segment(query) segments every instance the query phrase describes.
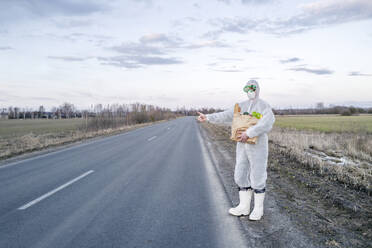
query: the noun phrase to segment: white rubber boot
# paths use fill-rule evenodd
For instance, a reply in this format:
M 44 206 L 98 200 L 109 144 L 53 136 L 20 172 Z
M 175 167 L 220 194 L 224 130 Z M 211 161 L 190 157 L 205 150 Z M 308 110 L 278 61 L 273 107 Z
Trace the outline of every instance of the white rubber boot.
M 249 215 L 250 209 L 250 204 L 252 196 L 253 190 L 249 189 L 250 190 L 240 190 L 239 193 L 239 205 L 234 208 L 230 208 L 229 211 L 230 214 L 236 216 L 240 216 Z
M 251 214 L 249 215 L 249 219 L 252 220 L 260 220 L 263 215 L 264 203 L 265 192 L 263 193 L 254 193 L 254 208 Z

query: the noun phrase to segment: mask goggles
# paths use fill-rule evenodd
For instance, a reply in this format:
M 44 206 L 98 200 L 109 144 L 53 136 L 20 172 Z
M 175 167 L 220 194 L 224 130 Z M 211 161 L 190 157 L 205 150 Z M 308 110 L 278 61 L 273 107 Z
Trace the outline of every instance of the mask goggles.
M 249 93 L 247 92 L 252 92 L 256 91 L 256 85 L 246 85 L 243 89 L 244 92 Z

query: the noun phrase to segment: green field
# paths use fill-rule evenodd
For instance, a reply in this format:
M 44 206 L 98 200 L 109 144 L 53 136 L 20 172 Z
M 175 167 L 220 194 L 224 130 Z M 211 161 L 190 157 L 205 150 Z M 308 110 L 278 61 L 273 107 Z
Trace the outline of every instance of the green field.
M 291 115 L 283 116 L 277 115 L 275 125 L 282 128 L 288 128 L 300 130 L 312 130 L 326 132 L 361 132 L 372 133 L 372 115 L 349 116 L 329 115 Z
M 282 128 L 289 128 L 301 130 L 313 130 L 327 132 L 363 132 L 372 133 L 372 115 L 349 116 L 329 115 L 291 115 L 283 116 L 277 115 L 275 125 Z M 54 133 L 70 131 L 76 129 L 78 125 L 83 123 L 84 119 L 33 119 L 35 120 L 28 119 L 24 120 L 20 119 L 14 119 L 10 120 L 0 120 L 0 138 L 8 138 L 14 136 L 21 136 L 31 132 L 35 134 Z
M 8 120 L 0 120 L 0 138 L 8 138 L 12 136 L 21 136 L 31 132 L 35 134 L 54 133 L 63 132 L 73 130 L 75 130 L 79 124 L 83 123 L 83 119 L 33 119 L 35 120 L 29 119 L 24 120 L 22 119 L 12 119 Z

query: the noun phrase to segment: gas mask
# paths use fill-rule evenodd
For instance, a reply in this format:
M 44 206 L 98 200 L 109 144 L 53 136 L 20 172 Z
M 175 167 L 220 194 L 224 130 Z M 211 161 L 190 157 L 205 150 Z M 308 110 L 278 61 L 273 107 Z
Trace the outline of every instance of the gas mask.
M 254 99 L 256 95 L 255 93 L 256 92 L 251 91 L 247 92 L 247 95 L 249 99 Z

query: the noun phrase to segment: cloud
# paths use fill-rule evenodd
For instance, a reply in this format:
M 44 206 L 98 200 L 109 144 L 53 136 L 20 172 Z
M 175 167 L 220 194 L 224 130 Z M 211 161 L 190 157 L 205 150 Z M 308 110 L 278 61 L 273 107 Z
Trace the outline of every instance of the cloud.
M 272 0 L 239 0 L 240 3 L 245 4 L 264 4 L 274 1 Z M 217 1 L 226 3 L 227 4 L 231 4 L 231 0 L 217 0 Z
M 203 21 L 199 18 L 191 17 L 185 17 L 183 18 L 171 21 L 171 25 L 176 28 L 179 29 L 188 25 L 194 25 L 196 21 L 197 22 L 201 22 Z
M 137 3 L 142 3 L 146 5 L 147 6 L 153 6 L 153 1 L 151 0 L 131 0 L 132 2 Z
M 301 5 L 301 13 L 286 19 L 278 19 L 272 20 L 267 18 L 256 20 L 244 17 L 226 18 L 220 18 L 211 20 L 210 23 L 218 28 L 204 34 L 204 37 L 213 37 L 215 38 L 224 33 L 230 32 L 243 34 L 252 31 L 264 32 L 276 35 L 288 35 L 303 32 L 311 29 L 355 21 L 372 19 L 372 1 L 368 0 L 349 0 L 345 1 L 331 0 L 320 1 Z
M 97 57 L 98 60 L 103 61 L 102 65 L 109 65 L 131 69 L 136 68 L 141 68 L 145 66 L 156 65 L 165 65 L 180 64 L 184 62 L 182 60 L 173 57 L 169 57 L 149 56 L 138 56 L 134 55 L 132 56 L 125 56 L 103 57 Z
M 244 70 L 245 69 L 240 66 L 234 65 L 228 65 L 224 64 L 213 62 L 215 63 L 211 63 L 207 64 L 210 68 L 210 69 L 214 71 L 225 72 L 243 72 Z
M 151 33 L 153 34 L 148 34 L 141 37 L 140 40 L 142 43 L 146 43 L 161 42 L 169 42 L 169 38 L 164 34 L 160 33 Z
M 169 36 L 165 34 L 161 33 L 150 33 L 140 37 L 138 42 L 125 42 L 118 46 L 111 47 L 111 49 L 123 54 L 140 55 L 163 55 L 167 53 L 172 49 L 181 47 L 183 43 L 182 39 L 175 36 Z
M 288 63 L 297 62 L 301 60 L 302 59 L 300 59 L 296 57 L 293 57 L 288 59 L 282 60 L 280 60 L 280 63 Z
M 244 61 L 244 59 L 240 58 L 229 58 L 221 57 L 216 59 L 219 59 L 217 60 L 228 61 Z
M 209 47 L 221 48 L 222 47 L 229 47 L 229 45 L 221 41 L 213 40 L 207 40 L 189 44 L 185 42 L 177 36 L 167 35 L 163 33 L 152 33 L 141 36 L 137 42 L 125 42 L 120 45 L 109 47 L 110 50 L 113 50 L 121 54 L 120 56 L 108 57 L 100 57 L 99 60 L 104 61 L 104 65 L 110 65 L 128 68 L 139 68 L 151 65 L 162 65 L 179 64 L 184 63 L 181 59 L 170 56 L 177 49 L 199 49 Z
M 161 65 L 178 64 L 183 63 L 182 61 L 176 58 L 170 58 L 158 57 L 140 56 L 131 57 L 132 60 L 137 62 L 138 64 L 147 65 Z
M 161 33 L 152 33 L 150 34 L 144 35 L 138 40 L 143 44 L 160 44 L 164 46 L 171 47 L 177 47 L 183 42 L 182 39 L 179 38 L 174 36 L 169 36 L 165 34 Z
M 344 1 L 334 0 L 324 0 L 322 1 L 314 2 L 301 5 L 306 14 L 314 15 L 313 16 L 322 18 L 327 17 L 327 22 L 339 21 L 346 21 L 358 19 L 363 19 L 367 18 L 368 19 L 372 17 L 372 2 L 369 0 L 348 0 Z M 339 19 L 344 18 L 344 20 Z
M 353 71 L 349 73 L 349 76 L 372 76 L 372 74 L 368 74 L 362 73 L 358 71 Z
M 225 72 L 244 72 L 244 70 L 234 69 L 214 69 L 214 71 Z
M 211 25 L 219 27 L 218 29 L 209 31 L 203 34 L 202 37 L 217 39 L 221 34 L 228 33 L 236 33 L 245 34 L 252 31 L 256 31 L 267 32 L 268 27 L 272 25 L 268 19 L 255 20 L 243 17 L 239 17 L 229 18 L 220 18 L 208 21 Z M 267 23 L 266 26 L 262 24 Z
M 244 4 L 264 4 L 272 2 L 274 0 L 242 0 L 240 1 Z
M 0 46 L 0 50 L 12 50 L 13 48 L 9 46 Z
M 89 26 L 93 24 L 94 23 L 90 20 L 75 19 L 71 19 L 71 17 L 70 17 L 67 19 L 61 20 L 59 17 L 59 19 L 54 21 L 55 25 L 60 28 L 73 28 L 78 27 Z
M 80 57 L 64 56 L 48 56 L 49 59 L 61 60 L 66 61 L 72 62 L 77 61 L 83 61 L 89 59 L 89 57 Z
M 216 0 L 219 2 L 223 2 L 227 4 L 230 4 L 232 2 L 229 0 Z
M 209 63 L 206 65 L 213 67 L 213 66 L 217 66 L 219 64 L 215 62 L 213 63 Z
M 280 21 L 275 23 L 276 27 L 288 32 L 300 32 L 315 28 L 331 25 L 363 20 L 372 19 L 372 2 L 369 0 L 349 0 L 345 1 L 331 0 L 326 0 L 302 5 L 303 13 L 293 17 L 286 21 Z
M 53 18 L 56 25 L 61 28 L 67 28 L 85 25 L 89 25 L 91 21 L 85 20 L 76 20 L 76 17 L 89 16 L 93 14 L 105 12 L 111 9 L 111 2 L 107 1 L 87 0 L 10 0 L 0 0 L 0 23 L 11 31 L 11 26 L 20 22 L 25 22 L 29 23 L 42 18 Z M 57 18 L 72 18 L 72 20 L 57 21 Z
M 164 34 L 158 33 L 153 33 L 151 34 L 147 34 L 140 37 L 139 42 L 125 42 L 118 46 L 109 47 L 110 49 L 115 51 L 121 54 L 120 56 L 104 57 L 98 57 L 98 60 L 103 61 L 102 65 L 108 65 L 126 68 L 131 69 L 138 68 L 142 68 L 146 66 L 157 65 L 167 65 L 184 63 L 180 59 L 172 57 L 168 55 L 171 51 L 171 49 L 179 46 L 182 41 L 175 37 L 170 37 Z
M 204 41 L 184 46 L 184 48 L 195 49 L 209 47 L 229 47 L 231 46 L 223 42 L 215 40 L 206 40 L 208 41 Z
M 333 71 L 326 69 L 314 69 L 303 67 L 293 67 L 295 68 L 291 68 L 287 70 L 297 71 L 301 71 L 314 74 L 321 75 L 333 74 Z
M 77 32 L 74 33 L 61 35 L 60 34 L 48 33 L 41 35 L 27 35 L 27 37 L 41 37 L 46 36 L 47 38 L 51 38 L 65 41 L 66 40 L 72 42 L 82 41 L 92 43 L 97 46 L 102 46 L 106 43 L 110 42 L 114 38 L 111 36 L 104 35 L 98 34 L 89 34 Z
M 144 35 L 139 39 L 139 43 L 136 43 L 137 48 L 140 47 L 144 47 L 156 49 L 163 48 L 165 54 L 165 50 L 176 49 L 176 48 L 193 49 L 212 47 L 222 48 L 223 47 L 231 47 L 227 43 L 217 40 L 206 40 L 195 42 L 190 44 L 184 41 L 180 38 L 175 36 L 171 36 L 161 33 L 153 33 L 151 34 Z M 147 45 L 157 45 L 157 47 L 151 47 Z M 131 44 L 134 45 L 134 43 Z
M 125 54 L 132 54 L 137 55 L 135 54 L 146 55 L 158 55 L 165 54 L 165 52 L 163 48 L 162 47 L 150 46 L 146 44 L 130 42 L 131 43 L 122 43 L 121 45 L 112 47 L 110 48 L 120 53 Z
M 247 33 L 247 32 L 256 30 L 260 23 L 260 21 L 245 18 L 237 17 L 233 18 L 229 18 L 225 17 L 227 18 L 220 18 L 214 19 L 209 21 L 210 24 L 219 28 L 216 30 L 209 31 L 202 35 L 202 37 L 206 37 L 215 39 L 221 35 L 222 33 L 226 33 L 230 32 L 235 33 L 243 33 L 241 34 Z M 263 22 L 262 21 L 266 22 L 266 20 L 261 20 L 261 24 Z
M 98 60 L 103 61 L 101 64 L 104 65 L 109 65 L 113 66 L 126 68 L 130 69 L 137 68 L 141 68 L 142 66 L 137 63 L 131 61 L 124 56 L 116 56 L 112 57 L 97 57 Z
M 180 38 L 175 36 L 169 36 L 165 34 L 161 33 L 152 33 L 150 34 L 144 35 L 139 39 L 139 43 L 136 43 L 137 48 L 140 47 L 145 47 L 149 48 L 148 44 L 149 45 L 157 45 L 156 49 L 157 48 L 162 47 L 160 48 L 167 49 L 183 48 L 188 49 L 195 49 L 209 47 L 229 47 L 231 46 L 226 43 L 221 41 L 215 40 L 207 40 L 196 42 L 189 44 L 185 42 Z M 131 44 L 134 45 L 134 43 Z M 155 47 L 150 47 L 153 48 Z
M 59 15 L 73 16 L 88 15 L 97 12 L 101 12 L 109 9 L 107 4 L 100 2 L 92 0 L 55 0 L 51 1 L 37 0 L 4 0 L 0 2 L 0 8 L 4 10 L 5 9 L 16 12 L 18 11 L 23 13 L 28 12 L 38 16 L 49 16 L 58 14 Z

